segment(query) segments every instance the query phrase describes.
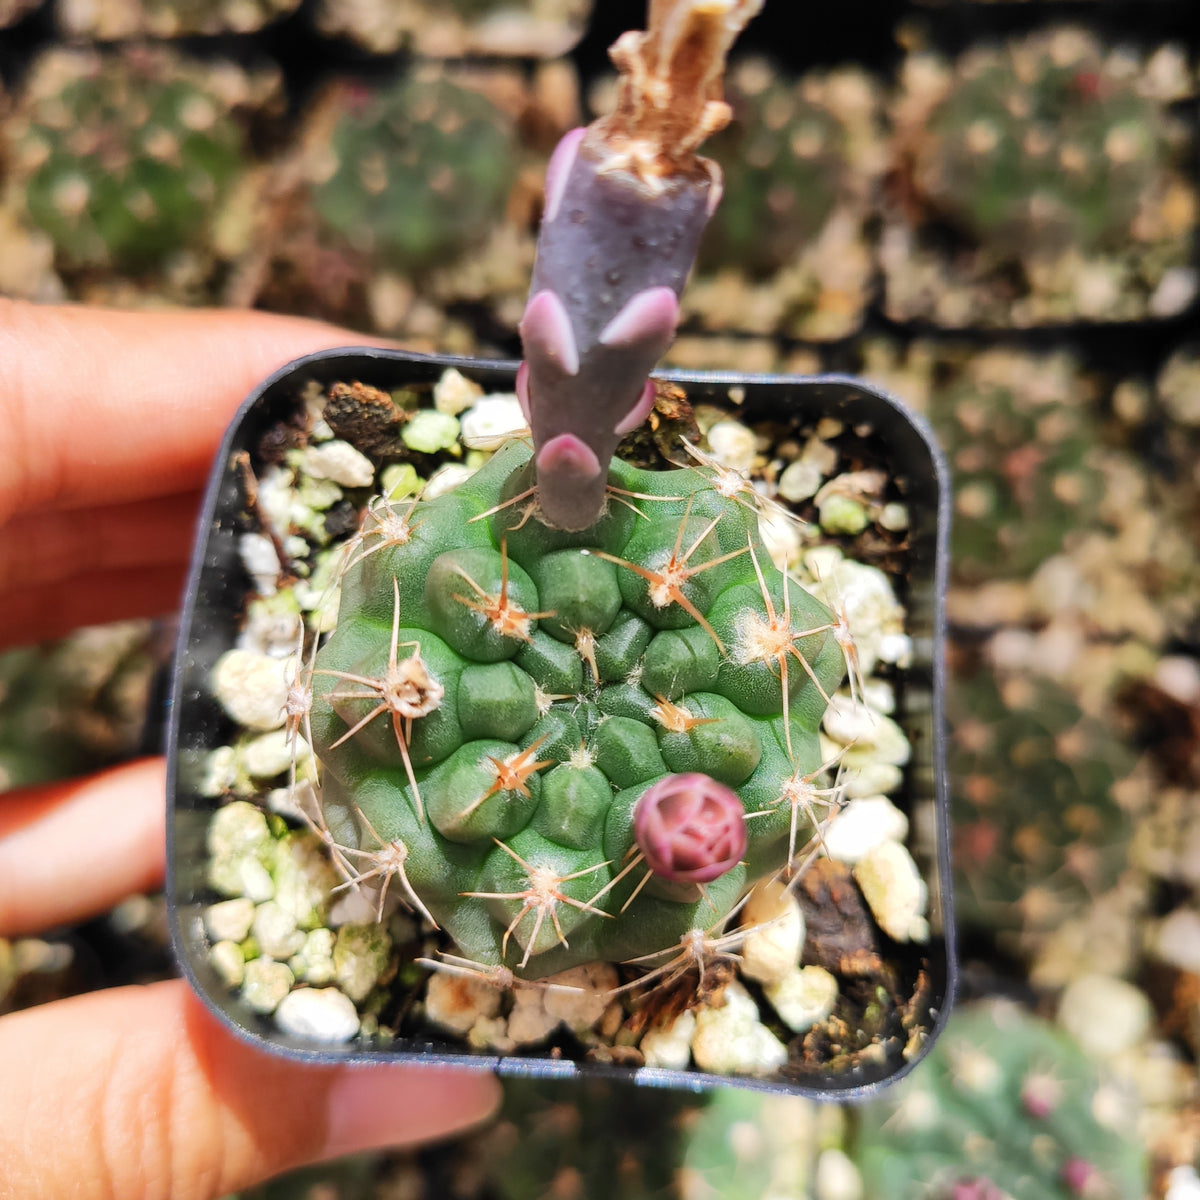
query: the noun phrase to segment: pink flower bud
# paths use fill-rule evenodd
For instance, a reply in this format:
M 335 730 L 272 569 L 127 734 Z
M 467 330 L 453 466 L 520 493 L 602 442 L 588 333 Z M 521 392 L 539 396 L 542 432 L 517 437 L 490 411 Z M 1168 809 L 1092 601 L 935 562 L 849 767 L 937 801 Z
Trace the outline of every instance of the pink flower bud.
M 701 772 L 668 776 L 646 790 L 637 802 L 633 814 L 634 836 L 648 867 L 657 875 L 675 882 L 701 884 L 719 877 L 739 862 L 745 853 L 747 842 L 744 808 L 734 791 Z

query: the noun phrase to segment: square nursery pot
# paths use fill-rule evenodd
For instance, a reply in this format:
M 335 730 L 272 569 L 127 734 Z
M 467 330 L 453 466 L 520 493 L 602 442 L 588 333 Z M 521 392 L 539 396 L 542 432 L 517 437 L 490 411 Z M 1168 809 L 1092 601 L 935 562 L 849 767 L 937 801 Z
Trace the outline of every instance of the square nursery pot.
M 628 989 L 529 1045 L 496 1041 L 516 1004 L 538 1018 L 569 994 L 440 972 L 452 1009 L 460 1002 L 487 1014 L 470 1041 L 429 1022 L 425 1002 L 430 970 L 413 960 L 456 949 L 408 906 L 393 907 L 373 926 L 376 894 L 343 888 L 340 902 L 360 905 L 355 933 L 323 934 L 327 895 L 304 893 L 337 883 L 321 834 L 295 811 L 296 802 L 311 803 L 303 752 L 289 759 L 287 734 L 305 731 L 302 703 L 285 727 L 281 689 L 311 679 L 318 693 L 364 685 L 310 674 L 311 652 L 298 653 L 295 605 L 255 601 L 257 654 L 273 639 L 279 667 L 248 693 L 260 714 L 241 730 L 219 700 L 215 668 L 238 642 L 248 609 L 283 554 L 303 554 L 313 544 L 266 534 L 265 515 L 281 511 L 277 464 L 305 462 L 313 411 L 333 383 L 360 384 L 350 420 L 329 418 L 340 439 L 395 439 L 389 395 L 432 409 L 432 387 L 452 367 L 487 393 L 512 394 L 516 365 L 355 348 L 318 353 L 281 369 L 244 402 L 217 456 L 200 522 L 178 648 L 170 726 L 169 894 L 173 940 L 182 971 L 210 1010 L 236 1034 L 272 1052 L 314 1062 L 448 1061 L 509 1076 L 596 1076 L 694 1090 L 725 1084 L 835 1099 L 859 1098 L 906 1073 L 927 1049 L 947 1017 L 955 973 L 942 712 L 946 540 L 950 494 L 946 469 L 927 428 L 898 402 L 854 379 L 665 373 L 657 435 L 691 418 L 678 388 L 708 428 L 719 410 L 777 443 L 794 459 L 806 445 L 829 465 L 832 446 L 844 480 L 875 479 L 872 515 L 855 551 L 886 570 L 906 614 L 901 665 L 883 668 L 895 698 L 893 717 L 912 748 L 891 792 L 894 846 L 911 894 L 916 917 L 893 937 L 882 932 L 846 859 L 835 863 L 812 838 L 795 890 L 807 924 L 803 958 L 810 982 L 833 979 L 839 990 L 833 1015 L 798 1033 L 780 1017 L 763 984 L 749 979 L 737 995 L 765 1055 L 750 1065 L 661 1057 L 648 1066 L 636 1045 L 640 1022 L 667 1023 L 699 993 L 710 997 L 742 969 L 738 914 L 708 929 L 703 978 L 674 937 L 640 967 L 605 968 L 609 985 L 657 968 L 654 988 Z M 352 464 L 328 468 L 344 479 L 334 500 L 326 479 L 317 517 L 290 512 L 321 538 L 358 538 L 352 557 L 372 549 L 360 534 L 384 467 L 373 459 L 374 478 Z M 315 1031 L 295 1012 L 337 988 Z M 361 875 L 379 865 L 366 841 L 343 860 Z M 587 913 L 561 905 L 571 938 L 586 940 Z M 388 641 L 394 596 L 388 585 L 373 619 Z M 423 478 L 451 454 L 421 451 L 409 455 Z M 784 861 L 801 862 L 804 830 L 787 843 Z M 397 580 L 396 589 L 420 589 L 428 567 Z M 655 456 L 655 437 L 643 429 L 638 454 Z M 514 919 L 514 943 L 538 937 Z M 390 881 L 392 904 L 405 897 L 404 879 Z M 813 499 L 796 502 L 802 517 L 816 520 Z M 506 965 L 517 967 L 522 946 L 506 946 Z M 374 723 L 388 740 L 393 732 L 387 713 Z M 742 490 L 739 511 L 754 512 L 752 493 Z M 462 884 L 442 890 L 456 904 Z M 361 700 L 346 727 L 371 706 Z M 505 892 L 495 880 L 478 891 Z M 738 1041 L 727 1029 L 716 1041 Z

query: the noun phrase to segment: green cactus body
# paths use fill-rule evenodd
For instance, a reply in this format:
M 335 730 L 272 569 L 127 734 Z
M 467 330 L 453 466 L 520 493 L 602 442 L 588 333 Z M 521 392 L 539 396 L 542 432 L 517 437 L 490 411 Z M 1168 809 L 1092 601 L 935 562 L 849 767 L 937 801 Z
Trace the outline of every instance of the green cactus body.
M 1138 91 L 1135 72 L 1113 68 L 1100 44 L 1083 32 L 1061 30 L 1013 44 L 1006 49 L 984 48 L 968 54 L 956 74 L 956 80 L 930 118 L 917 162 L 917 183 L 947 215 L 974 235 L 1010 249 L 1059 249 L 1069 244 L 1087 254 L 1125 242 L 1149 183 L 1166 168 L 1172 155 L 1162 105 Z
M 240 169 L 244 136 L 226 95 L 236 70 L 228 66 L 209 78 L 208 69 L 160 51 L 141 50 L 117 56 L 67 51 L 53 51 L 40 60 L 28 85 L 20 119 L 12 127 L 12 162 L 31 221 L 52 237 L 61 262 L 67 267 L 114 266 L 124 270 L 145 270 L 199 240 Z M 233 90 L 246 90 L 244 78 Z
M 351 88 L 344 93 L 344 110 L 331 135 L 336 168 L 314 191 L 314 205 L 322 220 L 354 247 L 405 273 L 421 273 L 456 259 L 483 241 L 501 218 L 518 170 L 517 136 L 512 120 L 481 92 L 459 84 L 433 68 L 406 74 L 396 86 L 365 98 Z
M 734 121 L 706 143 L 713 158 L 726 167 L 724 192 L 701 243 L 699 262 L 704 270 L 734 266 L 756 277 L 768 276 L 790 262 L 818 233 L 838 203 L 845 166 L 847 133 L 833 113 L 807 98 L 803 85 L 777 76 L 765 62 L 748 59 L 732 70 L 726 96 L 734 111 Z
M 952 385 L 934 392 L 929 414 L 949 453 L 956 477 L 956 505 L 953 544 L 956 573 L 966 583 L 1001 576 L 1025 576 L 1066 547 L 1071 536 L 1098 526 L 1105 481 L 1096 462 L 1101 437 L 1088 408 L 1096 386 L 1069 356 L 1022 356 L 1003 350 L 978 355 Z
M 609 483 L 637 499 L 614 498 L 596 525 L 575 534 L 548 528 L 507 498 L 520 496 L 529 447 L 514 441 L 457 490 L 404 508 L 405 530 L 359 549 L 343 579 L 337 628 L 316 659 L 311 720 L 315 749 L 323 764 L 323 810 L 334 841 L 362 853 L 399 843 L 405 896 L 447 931 L 462 953 L 484 964 L 507 963 L 532 979 L 590 960 L 620 961 L 673 946 L 688 929 L 713 927 L 754 879 L 787 862 L 793 817 L 788 783 L 820 768 L 817 726 L 845 668 L 828 609 L 780 574 L 759 542 L 754 512 L 721 496 L 701 469 L 652 472 L 614 461 Z M 650 785 L 671 773 L 705 774 L 735 789 L 746 811 L 746 859 L 702 887 L 665 881 L 640 864 L 633 829 L 633 806 Z
M 921 1069 L 879 1099 L 860 1109 L 855 1161 L 862 1171 L 865 1195 L 893 1200 L 955 1196 L 1025 1200 L 1065 1200 L 1091 1196 L 1140 1197 L 1146 1195 L 1146 1154 L 1136 1137 L 1132 1106 L 1114 1085 L 1104 1083 L 1082 1051 L 1062 1031 L 1006 1002 L 991 1002 L 957 1010 Z

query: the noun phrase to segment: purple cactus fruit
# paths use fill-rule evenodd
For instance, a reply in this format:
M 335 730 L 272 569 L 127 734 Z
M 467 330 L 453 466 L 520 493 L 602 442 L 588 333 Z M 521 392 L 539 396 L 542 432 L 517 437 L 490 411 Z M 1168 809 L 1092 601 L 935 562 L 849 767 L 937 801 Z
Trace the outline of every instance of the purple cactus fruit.
M 594 523 L 604 508 L 608 463 L 621 437 L 646 419 L 655 398 L 649 372 L 671 343 L 679 314 L 678 301 L 705 226 L 721 197 L 721 169 L 694 152 L 705 137 L 727 125 L 731 111 L 721 98 L 721 78 L 730 44 L 764 0 L 653 0 L 647 33 L 625 33 L 610 53 L 621 74 L 616 110 L 588 127 L 565 135 L 547 167 L 545 204 L 528 304 L 520 328 L 526 358 L 516 388 L 534 437 L 537 492 L 542 520 L 561 529 L 582 530 Z
M 746 851 L 747 839 L 744 809 L 739 798 L 730 788 L 701 773 L 671 775 L 650 786 L 637 802 L 633 814 L 634 837 L 648 867 L 655 875 L 675 883 L 703 884 L 719 877 L 739 862 Z

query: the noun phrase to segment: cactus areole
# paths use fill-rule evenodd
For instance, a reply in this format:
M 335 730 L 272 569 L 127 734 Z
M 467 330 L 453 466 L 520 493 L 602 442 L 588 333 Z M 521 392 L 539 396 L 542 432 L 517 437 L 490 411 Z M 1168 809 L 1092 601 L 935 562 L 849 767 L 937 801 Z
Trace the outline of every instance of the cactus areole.
M 672 339 L 679 312 L 678 301 L 707 222 L 720 199 L 722 184 L 717 164 L 694 153 L 704 138 L 728 124 L 730 109 L 720 96 L 725 57 L 734 39 L 763 0 L 657 0 L 651 6 L 649 32 L 624 34 L 610 52 L 621 75 L 615 112 L 564 136 L 547 171 L 545 204 L 529 301 L 520 327 L 526 356 L 517 387 L 533 433 L 538 500 L 543 521 L 566 530 L 581 530 L 596 522 L 605 504 L 606 468 L 621 436 L 643 422 L 655 395 L 647 376 Z

